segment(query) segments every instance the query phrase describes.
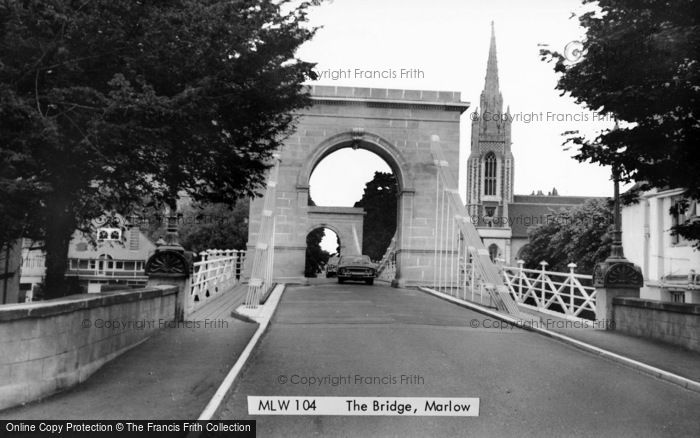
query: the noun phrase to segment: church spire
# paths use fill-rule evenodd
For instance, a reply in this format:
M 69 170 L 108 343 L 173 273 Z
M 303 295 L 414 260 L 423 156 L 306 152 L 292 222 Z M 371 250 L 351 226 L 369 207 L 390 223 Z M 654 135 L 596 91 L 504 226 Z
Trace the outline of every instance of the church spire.
M 491 36 L 489 53 L 488 57 L 487 68 L 484 91 L 491 95 L 495 95 L 499 93 L 499 84 L 497 60 L 497 53 L 495 33 L 494 22 L 491 20 Z
M 503 106 L 502 96 L 500 90 L 499 83 L 497 59 L 497 53 L 494 22 L 492 20 L 491 25 L 491 35 L 489 53 L 488 57 L 484 88 L 481 94 L 480 103 L 482 110 L 491 114 L 501 114 Z

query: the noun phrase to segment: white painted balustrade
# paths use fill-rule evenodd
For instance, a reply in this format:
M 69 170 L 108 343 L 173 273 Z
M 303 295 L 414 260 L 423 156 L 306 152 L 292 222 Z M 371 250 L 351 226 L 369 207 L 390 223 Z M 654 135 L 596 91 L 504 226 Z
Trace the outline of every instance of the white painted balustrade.
M 512 295 L 520 306 L 527 307 L 542 313 L 549 314 L 571 320 L 590 320 L 595 319 L 595 307 L 596 291 L 592 284 L 592 276 L 575 273 L 576 264 L 572 263 L 568 265 L 569 273 L 546 271 L 547 261 L 540 262 L 541 269 L 537 270 L 523 268 L 524 261 L 518 260 L 518 267 L 503 266 L 502 271 L 504 281 Z
M 230 290 L 240 282 L 241 275 L 246 252 L 243 250 L 222 250 L 212 249 L 200 253 L 201 260 L 193 264 L 193 270 L 190 283 L 190 301 L 188 306 L 190 311 L 193 311 L 208 301 Z
M 383 257 L 379 263 L 377 269 L 377 278 L 380 280 L 389 281 L 390 282 L 395 279 L 396 273 L 396 233 L 392 239 Z

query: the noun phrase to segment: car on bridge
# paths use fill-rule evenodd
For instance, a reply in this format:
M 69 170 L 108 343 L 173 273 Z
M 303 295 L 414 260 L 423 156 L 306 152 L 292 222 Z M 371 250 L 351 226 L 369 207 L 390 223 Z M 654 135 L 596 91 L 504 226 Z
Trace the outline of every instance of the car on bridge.
M 365 281 L 365 284 L 372 285 L 376 276 L 376 266 L 367 255 L 351 255 L 347 256 L 341 256 L 338 265 L 337 273 L 338 283 L 342 284 L 347 280 L 352 280 Z
M 326 278 L 336 277 L 337 273 L 339 258 L 338 256 L 334 256 L 330 257 L 326 265 Z

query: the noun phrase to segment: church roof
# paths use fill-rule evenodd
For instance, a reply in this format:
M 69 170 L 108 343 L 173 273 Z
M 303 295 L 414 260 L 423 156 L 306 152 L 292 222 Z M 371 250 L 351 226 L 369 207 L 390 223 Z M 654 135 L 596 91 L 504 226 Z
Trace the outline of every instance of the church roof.
M 562 196 L 532 195 L 516 195 L 514 197 L 514 202 L 517 203 L 544 204 L 552 204 L 557 205 L 561 204 L 572 205 L 582 204 L 587 200 L 596 197 L 586 196 Z
M 514 202 L 508 204 L 508 219 L 510 223 L 513 238 L 528 238 L 527 230 L 531 227 L 544 224 L 551 219 L 552 216 L 561 210 L 584 203 L 587 199 L 605 199 L 600 197 L 574 196 L 560 196 L 514 195 Z

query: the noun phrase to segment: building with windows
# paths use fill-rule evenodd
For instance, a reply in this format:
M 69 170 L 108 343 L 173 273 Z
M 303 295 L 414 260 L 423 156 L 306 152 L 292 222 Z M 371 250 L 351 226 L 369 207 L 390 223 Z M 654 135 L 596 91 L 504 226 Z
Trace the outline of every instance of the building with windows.
M 155 246 L 137 226 L 126 226 L 123 218 L 119 218 L 118 223 L 112 226 L 98 228 L 93 242 L 79 231 L 75 232 L 70 243 L 68 253 L 68 267 L 66 273 L 67 278 L 77 282 L 83 292 L 100 292 L 106 287 L 144 287 L 148 279 L 145 273 L 145 264 L 149 257 L 155 250 Z M 31 248 L 39 246 L 28 240 L 24 239 L 22 255 L 22 272 L 20 280 L 20 288 L 30 301 L 43 281 L 45 273 L 45 257 L 43 251 Z
M 687 202 L 687 209 L 680 211 L 671 208 L 685 201 L 681 189 L 669 189 L 665 190 L 652 190 L 642 194 L 638 203 L 622 207 L 622 238 L 625 255 L 628 259 L 641 267 L 644 277 L 644 286 L 640 293 L 641 298 L 682 303 L 700 303 L 700 251 L 690 242 L 679 236 L 672 235 L 670 231 L 672 226 L 700 220 L 700 203 L 693 201 Z
M 511 125 L 512 119 L 509 106 L 503 112 L 503 98 L 500 91 L 498 71 L 495 32 L 492 21 L 491 38 L 484 87 L 479 100 L 479 106 L 472 117 L 471 149 L 467 164 L 466 208 L 493 260 L 497 258 L 503 259 L 512 264 L 519 258 L 519 253 L 528 242 L 527 231 L 529 227 L 545 223 L 553 218 L 554 214 L 565 208 L 580 204 L 591 198 L 584 196 L 559 196 L 556 187 L 546 195 L 542 191 L 528 195 L 514 195 L 514 177 L 515 163 L 511 148 Z

